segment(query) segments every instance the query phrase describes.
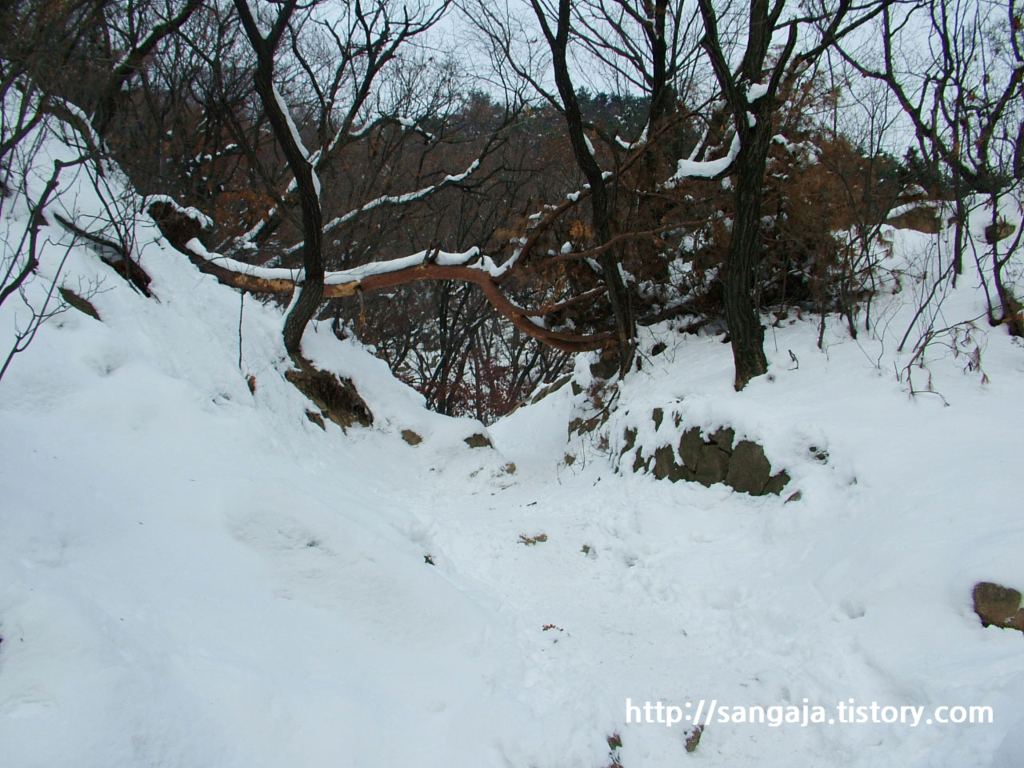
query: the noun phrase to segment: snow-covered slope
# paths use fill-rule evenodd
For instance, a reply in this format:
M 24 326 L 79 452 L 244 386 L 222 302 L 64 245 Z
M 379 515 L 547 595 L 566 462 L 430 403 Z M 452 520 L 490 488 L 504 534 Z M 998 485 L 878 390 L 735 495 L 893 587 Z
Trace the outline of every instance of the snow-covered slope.
M 567 440 L 567 426 L 588 400 L 567 386 L 490 428 L 497 450 L 469 448 L 463 440 L 483 426 L 433 415 L 363 347 L 311 328 L 303 345 L 317 364 L 351 377 L 377 418 L 373 429 L 321 429 L 305 418 L 309 402 L 285 380 L 280 310 L 245 299 L 200 274 L 143 222 L 136 231 L 140 263 L 152 277 L 153 298 L 144 298 L 48 216 L 42 232 L 51 241 L 28 297 L 36 302 L 67 252 L 59 282 L 76 290 L 96 284 L 97 321 L 71 308 L 46 324 L 0 382 L 0 760 L 5 766 L 517 766 L 759 766 L 1007 767 L 1024 765 L 1024 636 L 1011 630 L 982 628 L 971 608 L 971 589 L 978 580 L 1024 586 L 1024 523 L 1019 452 L 1024 352 L 998 329 L 974 328 L 987 383 L 937 341 L 915 381 L 936 391 L 912 397 L 893 372 L 909 359 L 893 351 L 913 312 L 913 276 L 881 308 L 880 340 L 829 325 L 821 352 L 813 319 L 785 321 L 768 335 L 772 375 L 733 393 L 730 350 L 716 338 L 684 336 L 662 326 L 643 339 L 644 368 L 621 382 L 609 420 L 597 432 Z M 644 426 L 638 439 L 652 448 L 678 438 L 671 420 L 646 426 L 655 407 L 709 430 L 725 424 L 764 445 L 767 457 L 793 477 L 783 495 L 754 498 L 725 487 L 658 481 L 616 460 L 624 429 Z M 992 706 L 993 724 L 742 724 L 713 718 L 693 752 L 685 751 L 687 724 L 627 723 L 627 701 L 675 706 L 823 706 L 834 719 L 839 701 L 900 707 Z M 98 229 L 102 205 L 86 173 L 68 171 L 53 211 Z M 982 293 L 969 278 L 942 305 L 949 324 L 980 313 Z M 925 257 L 927 237 L 896 233 L 895 258 Z M 6 239 L 25 228 L 24 202 L 4 201 Z M 0 310 L 4 343 L 25 315 L 12 300 Z M 66 149 L 51 138 L 36 166 Z M 408 428 L 426 439 L 412 447 L 400 435 Z M 586 389 L 589 375 L 582 359 L 575 380 Z M 807 452 L 811 444 L 829 455 L 823 464 Z
M 409 487 L 446 482 L 455 499 L 459 479 L 472 473 L 501 475 L 503 463 L 493 450 L 470 450 L 461 440 L 483 426 L 429 414 L 418 395 L 390 377 L 387 366 L 353 343 L 311 330 L 306 347 L 353 378 L 377 417 L 375 430 L 322 430 L 305 418 L 310 403 L 285 380 L 280 311 L 247 300 L 242 317 L 242 368 L 238 368 L 240 297 L 199 273 L 160 240 L 154 226 L 139 225 L 140 264 L 152 277 L 153 300 L 140 295 L 82 244 L 72 246 L 59 281 L 75 290 L 100 285 L 92 300 L 102 322 L 71 309 L 49 321 L 0 382 L 0 499 L 0 763 L 6 766 L 253 765 L 449 765 L 452 753 L 496 761 L 497 749 L 516 751 L 516 733 L 531 711 L 518 702 L 517 642 L 492 597 L 423 560 L 433 549 L 432 516 L 409 500 Z M 63 195 L 40 232 L 50 241 L 27 297 L 38 305 L 71 239 L 51 215 L 62 209 L 99 230 L 103 206 L 82 169 L 62 175 Z M 3 307 L 4 342 L 27 316 L 24 306 L 13 300 Z M 10 200 L 9 239 L 24 225 L 24 203 Z M 63 147 L 51 140 L 35 163 L 42 171 Z M 426 440 L 414 450 L 400 438 L 401 429 L 413 429 Z

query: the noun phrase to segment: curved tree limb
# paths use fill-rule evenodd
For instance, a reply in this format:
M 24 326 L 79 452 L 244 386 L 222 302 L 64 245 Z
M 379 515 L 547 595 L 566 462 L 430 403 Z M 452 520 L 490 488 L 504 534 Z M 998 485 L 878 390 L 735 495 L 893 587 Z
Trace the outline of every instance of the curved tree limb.
M 532 319 L 543 313 L 518 306 L 502 293 L 495 275 L 500 269 L 474 249 L 464 254 L 441 254 L 437 250 L 423 252 L 414 256 L 343 271 L 325 274 L 321 298 L 326 299 L 347 297 L 424 280 L 454 280 L 477 285 L 494 308 L 522 332 L 556 349 L 573 352 L 589 351 L 602 348 L 615 338 L 614 333 L 574 334 L 551 330 Z M 286 295 L 305 285 L 303 270 L 257 268 L 207 252 L 196 238 L 184 243 L 172 243 L 202 272 L 210 275 L 223 284 L 246 292 Z M 551 308 L 549 312 L 559 311 L 577 302 L 573 299 Z M 589 292 L 578 298 L 597 298 L 603 290 Z

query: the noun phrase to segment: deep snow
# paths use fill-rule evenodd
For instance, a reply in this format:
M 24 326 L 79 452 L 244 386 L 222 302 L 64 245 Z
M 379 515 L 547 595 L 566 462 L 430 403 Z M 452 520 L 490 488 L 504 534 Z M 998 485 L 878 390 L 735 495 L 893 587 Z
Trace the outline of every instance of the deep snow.
M 767 336 L 772 375 L 733 392 L 730 349 L 714 336 L 681 336 L 663 325 L 643 338 L 643 369 L 622 381 L 610 420 L 600 432 L 567 440 L 567 423 L 586 408 L 586 395 L 563 388 L 489 428 L 497 450 L 467 448 L 462 439 L 484 429 L 477 422 L 438 417 L 355 341 L 339 341 L 324 327 L 309 330 L 303 347 L 318 364 L 351 377 L 377 417 L 373 429 L 318 428 L 304 416 L 310 404 L 285 380 L 280 310 L 245 299 L 239 369 L 239 295 L 200 273 L 141 222 L 136 241 L 156 299 L 136 294 L 86 247 L 74 244 L 59 280 L 71 287 L 101 284 L 93 300 L 102 322 L 70 309 L 49 322 L 0 382 L 0 761 L 5 767 L 54 766 L 607 766 L 610 735 L 620 734 L 622 766 L 1018 767 L 1024 764 L 1024 637 L 1012 630 L 983 629 L 971 609 L 971 588 L 981 580 L 1024 586 L 1020 456 L 1024 348 L 982 321 L 974 332 L 987 382 L 936 341 L 926 362 L 935 393 L 911 395 L 895 373 L 910 357 L 893 351 L 913 311 L 914 274 L 935 242 L 917 233 L 894 233 L 894 262 L 906 268 L 900 292 L 880 299 L 880 330 L 854 341 L 832 318 L 819 352 L 815 318 L 785 320 Z M 679 412 L 688 426 L 733 425 L 794 478 L 781 497 L 764 498 L 633 474 L 615 459 L 627 425 L 651 448 L 678 437 L 668 420 L 656 431 L 649 412 L 656 407 Z M 992 706 L 992 725 L 748 724 L 711 722 L 693 753 L 684 751 L 685 728 L 626 722 L 626 698 L 640 702 L 826 706 L 831 717 L 839 700 L 895 706 Z M 62 181 L 61 207 L 83 221 L 100 209 L 82 170 Z M 980 315 L 984 296 L 970 276 L 941 305 L 946 323 Z M 43 231 L 53 240 L 29 296 L 43 289 L 70 239 L 50 218 Z M 2 228 L 24 227 L 24 202 L 7 200 Z M 5 340 L 16 322 L 14 301 L 0 309 Z M 426 438 L 414 448 L 401 439 L 405 428 Z M 585 389 L 590 375 L 582 358 L 575 377 Z M 827 464 L 812 459 L 810 445 L 828 450 Z M 66 150 L 51 139 L 40 160 Z

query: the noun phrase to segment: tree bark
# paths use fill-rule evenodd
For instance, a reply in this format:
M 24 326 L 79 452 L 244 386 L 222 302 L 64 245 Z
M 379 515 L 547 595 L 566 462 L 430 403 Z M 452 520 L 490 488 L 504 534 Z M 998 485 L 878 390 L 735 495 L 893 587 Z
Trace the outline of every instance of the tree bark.
M 735 162 L 734 182 L 736 207 L 723 277 L 725 315 L 731 340 L 735 369 L 735 390 L 742 390 L 751 379 L 767 373 L 767 360 L 763 349 L 764 331 L 757 313 L 753 298 L 755 279 L 762 252 L 761 233 L 761 218 L 764 178 L 767 154 L 771 140 L 770 115 L 759 114 L 757 124 L 744 139 Z
M 611 220 L 614 214 L 605 178 L 586 137 L 581 111 L 569 70 L 567 58 L 571 16 L 571 0 L 559 0 L 558 6 L 557 27 L 554 31 L 550 28 L 545 11 L 538 0 L 531 0 L 552 54 L 552 63 L 555 82 L 561 99 L 564 117 L 574 156 L 591 189 L 592 218 L 595 238 L 599 246 L 603 246 L 612 239 Z M 620 374 L 624 374 L 631 365 L 635 350 L 635 324 L 628 293 L 619 270 L 619 260 L 610 249 L 603 252 L 597 260 L 600 265 L 616 326 L 617 352 Z
M 276 23 L 267 37 L 263 36 L 251 14 L 247 0 L 235 0 L 235 4 L 257 59 L 254 81 L 275 136 L 284 154 L 296 181 L 302 214 L 304 240 L 303 257 L 304 280 L 296 289 L 299 293 L 293 302 L 285 322 L 283 332 L 285 348 L 292 358 L 301 358 L 301 341 L 305 328 L 318 310 L 324 294 L 323 219 L 321 204 L 313 167 L 292 131 L 288 116 L 283 112 L 288 107 L 277 97 L 273 83 L 274 56 L 278 44 L 297 5 L 297 0 L 288 0 L 279 13 Z

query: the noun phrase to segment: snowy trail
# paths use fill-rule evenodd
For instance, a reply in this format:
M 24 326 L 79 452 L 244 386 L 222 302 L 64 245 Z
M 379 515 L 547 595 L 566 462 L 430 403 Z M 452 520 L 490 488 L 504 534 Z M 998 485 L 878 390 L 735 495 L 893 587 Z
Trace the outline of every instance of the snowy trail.
M 878 724 L 775 728 L 714 722 L 703 735 L 699 753 L 713 764 L 805 765 L 989 765 L 1010 720 L 1018 716 L 1023 667 L 1018 638 L 1000 630 L 979 630 L 969 603 L 970 585 L 981 578 L 1016 578 L 1022 539 L 1019 507 L 1006 505 L 1021 489 L 1008 458 L 966 457 L 949 449 L 951 434 L 968 446 L 1007 440 L 1023 426 L 1016 418 L 984 412 L 994 393 L 965 389 L 956 409 L 913 403 L 886 382 L 845 409 L 800 399 L 799 381 L 788 381 L 784 396 L 765 390 L 762 404 L 815 421 L 832 438 L 833 467 L 806 479 L 805 500 L 788 505 L 775 498 L 753 499 L 720 486 L 712 489 L 611 475 L 606 457 L 594 456 L 588 467 L 554 467 L 564 451 L 569 395 L 563 392 L 494 428 L 498 449 L 528 471 L 507 489 L 480 487 L 456 505 L 447 489 L 430 489 L 417 505 L 443 511 L 444 531 L 436 536 L 452 568 L 496 591 L 531 651 L 535 707 L 594 721 L 623 737 L 623 764 L 675 765 L 682 754 L 683 728 L 624 724 L 626 698 L 684 706 L 715 698 L 722 704 L 826 705 L 832 718 L 839 700 L 931 708 L 959 703 L 992 705 L 1005 718 L 1000 726 L 916 728 Z M 854 363 L 848 375 L 870 385 L 871 373 Z M 1019 373 L 1000 383 L 1007 393 L 1020 383 Z M 529 546 L 520 539 L 541 534 L 548 540 Z M 878 436 L 895 415 L 898 427 Z M 871 421 L 858 406 L 875 409 Z M 970 482 L 934 482 L 964 476 Z
M 25 766 L 55 764 L 73 751 L 118 764 L 327 765 L 359 755 L 359 765 L 606 765 L 608 736 L 620 734 L 623 765 L 661 766 L 689 759 L 712 765 L 987 765 L 1008 727 L 786 726 L 711 723 L 694 755 L 686 755 L 683 727 L 624 723 L 626 698 L 678 706 L 716 698 L 721 704 L 827 704 L 844 699 L 913 705 L 991 704 L 1007 718 L 1019 717 L 1024 663 L 1016 636 L 978 627 L 967 601 L 972 578 L 1014 579 L 1022 532 L 1016 510 L 1004 503 L 1020 487 L 1006 460 L 948 451 L 948 433 L 976 445 L 1022 426 L 984 411 L 985 401 L 1020 383 L 1010 367 L 987 393 L 965 385 L 954 409 L 911 403 L 883 378 L 860 395 L 881 411 L 867 424 L 858 407 L 788 406 L 802 379 L 765 384 L 756 394 L 777 424 L 801 414 L 800 431 L 828 435 L 831 465 L 798 472 L 805 499 L 793 503 L 612 472 L 607 455 L 564 436 L 575 403 L 565 389 L 492 428 L 497 451 L 465 448 L 460 439 L 479 427 L 436 417 L 401 403 L 406 392 L 354 347 L 342 356 L 365 392 L 376 393 L 377 429 L 323 432 L 303 418 L 303 400 L 274 374 L 261 375 L 256 396 L 220 385 L 204 368 L 187 372 L 171 358 L 112 342 L 99 325 L 73 315 L 46 337 L 74 361 L 70 380 L 27 365 L 2 416 L 10 450 L 3 468 L 3 596 L 0 600 L 0 735 Z M 705 368 L 663 385 L 657 373 L 633 394 L 639 404 L 672 401 L 672 388 L 696 390 L 728 361 L 710 356 Z M 849 366 L 849 397 L 875 374 Z M 397 436 L 408 425 L 428 438 L 414 449 Z M 801 349 L 812 391 L 824 376 Z M 716 391 L 723 414 L 746 405 Z M 900 426 L 879 445 L 878 431 L 897 414 Z M 935 477 L 970 476 L 972 482 L 934 484 Z

